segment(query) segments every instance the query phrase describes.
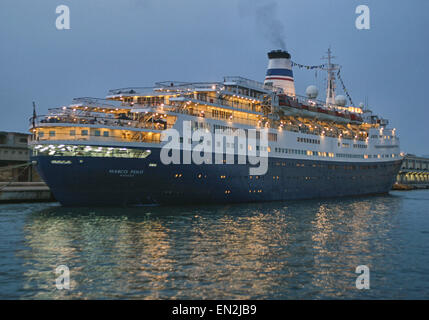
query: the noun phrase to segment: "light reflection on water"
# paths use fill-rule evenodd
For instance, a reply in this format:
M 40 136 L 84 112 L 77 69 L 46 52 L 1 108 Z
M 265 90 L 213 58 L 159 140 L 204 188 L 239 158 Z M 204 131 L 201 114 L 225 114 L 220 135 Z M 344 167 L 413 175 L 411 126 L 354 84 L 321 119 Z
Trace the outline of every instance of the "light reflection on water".
M 247 299 L 386 298 L 429 298 L 427 231 L 429 224 L 425 215 L 429 199 L 429 191 L 414 191 L 385 196 L 297 202 L 195 207 L 87 208 L 72 209 L 60 207 L 56 204 L 0 205 L 0 298 L 128 298 L 151 299 Z M 68 265 L 71 275 L 71 291 L 57 290 L 55 286 L 55 268 L 60 264 Z M 356 290 L 354 268 L 363 264 L 371 269 L 371 289 L 366 291 Z

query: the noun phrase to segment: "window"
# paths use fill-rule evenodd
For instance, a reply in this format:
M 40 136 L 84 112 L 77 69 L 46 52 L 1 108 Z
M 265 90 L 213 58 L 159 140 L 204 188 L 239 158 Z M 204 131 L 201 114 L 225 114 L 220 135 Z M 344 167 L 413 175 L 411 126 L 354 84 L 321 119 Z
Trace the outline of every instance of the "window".
M 70 136 L 75 136 L 76 134 L 76 130 L 70 130 Z
M 54 131 L 49 131 L 49 136 L 51 137 L 55 137 L 56 132 Z
M 277 141 L 277 134 L 273 133 L 268 133 L 268 140 L 271 141 Z
M 88 130 L 82 130 L 81 133 L 82 136 L 87 136 L 88 134 Z
M 108 131 L 104 131 L 103 134 L 104 137 L 109 137 L 109 132 Z
M 101 133 L 100 130 L 95 130 L 94 133 L 95 136 L 100 136 Z

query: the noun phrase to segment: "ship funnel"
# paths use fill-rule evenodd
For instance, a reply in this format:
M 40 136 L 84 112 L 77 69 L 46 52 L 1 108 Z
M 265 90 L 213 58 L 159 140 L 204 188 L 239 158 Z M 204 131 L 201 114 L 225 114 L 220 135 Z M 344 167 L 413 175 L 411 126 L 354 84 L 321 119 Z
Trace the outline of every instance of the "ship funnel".
M 291 58 L 290 54 L 286 51 L 282 50 L 273 50 L 268 53 L 269 62 L 264 84 L 268 85 L 272 85 L 283 89 L 285 94 L 292 96 L 295 96 L 295 90 L 293 74 L 292 67 Z

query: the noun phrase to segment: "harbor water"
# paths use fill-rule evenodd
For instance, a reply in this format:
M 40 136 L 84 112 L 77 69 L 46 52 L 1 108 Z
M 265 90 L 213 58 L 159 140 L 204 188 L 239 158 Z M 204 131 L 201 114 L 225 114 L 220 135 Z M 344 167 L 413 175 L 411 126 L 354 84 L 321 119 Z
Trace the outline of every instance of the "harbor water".
M 429 299 L 429 190 L 405 191 L 395 191 L 388 195 L 337 199 L 216 206 L 111 208 L 63 208 L 58 203 L 0 204 L 0 298 L 7 299 L 267 299 Z M 56 267 L 66 265 L 70 272 L 70 290 L 59 290 L 56 286 Z M 370 289 L 356 289 L 356 266 L 366 265 L 370 272 Z

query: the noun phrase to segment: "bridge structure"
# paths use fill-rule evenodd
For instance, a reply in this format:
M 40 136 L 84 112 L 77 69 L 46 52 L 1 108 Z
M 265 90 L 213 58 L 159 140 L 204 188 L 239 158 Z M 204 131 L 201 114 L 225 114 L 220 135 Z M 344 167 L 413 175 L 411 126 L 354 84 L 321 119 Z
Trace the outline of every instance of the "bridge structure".
M 397 177 L 396 183 L 402 185 L 409 186 L 415 188 L 429 188 L 429 158 L 416 156 L 411 154 L 407 154 L 404 158 L 402 165 Z

